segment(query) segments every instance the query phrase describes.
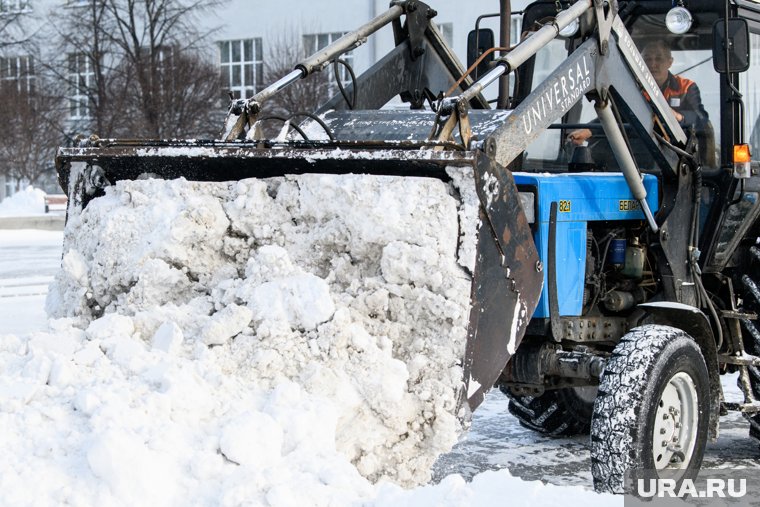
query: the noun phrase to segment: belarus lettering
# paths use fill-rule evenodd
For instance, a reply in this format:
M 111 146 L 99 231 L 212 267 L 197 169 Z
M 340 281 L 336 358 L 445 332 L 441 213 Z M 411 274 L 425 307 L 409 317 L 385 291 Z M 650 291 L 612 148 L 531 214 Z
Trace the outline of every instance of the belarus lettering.
M 636 211 L 640 209 L 640 205 L 637 201 L 633 200 L 619 200 L 619 211 Z

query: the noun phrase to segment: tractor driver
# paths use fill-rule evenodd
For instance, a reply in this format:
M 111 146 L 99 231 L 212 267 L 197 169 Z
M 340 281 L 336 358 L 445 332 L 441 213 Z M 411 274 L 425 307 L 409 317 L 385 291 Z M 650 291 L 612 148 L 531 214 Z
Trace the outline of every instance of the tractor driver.
M 694 82 L 686 78 L 671 74 L 670 69 L 674 60 L 669 46 L 665 40 L 659 39 L 646 44 L 641 55 L 680 124 L 685 128 L 694 125 L 698 133 L 708 128 L 708 115 L 702 103 L 699 89 Z M 573 131 L 568 136 L 568 140 L 577 145 L 581 144 L 592 136 L 591 130 L 585 128 Z

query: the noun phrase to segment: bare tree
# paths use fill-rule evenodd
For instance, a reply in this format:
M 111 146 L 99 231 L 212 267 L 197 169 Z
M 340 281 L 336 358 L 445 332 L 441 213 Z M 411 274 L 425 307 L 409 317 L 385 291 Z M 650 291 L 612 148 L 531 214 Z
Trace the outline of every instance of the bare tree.
M 26 25 L 26 21 L 25 16 L 29 9 L 28 1 L 21 1 L 16 5 L 9 1 L 0 12 L 0 50 L 26 43 L 30 37 L 29 29 Z
M 124 74 L 134 79 L 135 83 L 132 106 L 137 108 L 142 118 L 140 133 L 145 136 L 158 138 L 182 135 L 184 127 L 176 122 L 178 112 L 171 109 L 181 104 L 187 110 L 187 100 L 195 101 L 196 112 L 204 117 L 208 106 L 218 106 L 218 102 L 209 99 L 218 97 L 218 75 L 214 70 L 212 79 L 210 64 L 204 64 L 202 57 L 202 43 L 207 41 L 209 33 L 197 31 L 195 19 L 219 2 L 213 0 L 107 0 L 109 15 L 115 26 L 111 41 L 120 52 Z M 199 71 L 200 75 L 193 79 L 187 79 L 193 70 Z M 198 86 L 199 80 L 206 80 L 209 84 Z M 183 73 L 182 79 L 171 73 Z M 196 124 L 190 131 L 198 129 Z M 194 120 L 183 116 L 186 121 Z
M 122 117 L 118 112 L 126 108 L 126 98 L 123 92 L 130 85 L 115 71 L 118 67 L 118 57 L 113 39 L 114 23 L 110 16 L 108 0 L 92 0 L 85 4 L 57 10 L 50 15 L 58 18 L 58 22 L 49 24 L 56 30 L 57 55 L 52 56 L 38 51 L 38 59 L 52 79 L 60 84 L 56 88 L 60 101 L 60 129 L 74 131 L 80 128 L 88 129 L 103 137 L 114 137 L 124 131 Z
M 34 183 L 45 173 L 51 169 L 54 150 L 48 142 L 51 137 L 40 131 L 40 117 L 45 124 L 43 108 L 53 104 L 42 104 L 42 98 L 37 95 L 34 83 L 34 59 L 30 54 L 29 44 L 34 34 L 34 25 L 28 15 L 31 11 L 31 2 L 26 0 L 0 2 L 0 105 L 0 122 L 3 126 L 4 135 L 0 141 L 0 175 L 15 183 L 28 182 Z M 34 140 L 32 132 L 38 133 L 38 138 Z
M 177 137 L 211 137 L 218 134 L 225 112 L 219 99 L 219 73 L 216 66 L 194 49 L 181 49 L 173 47 L 165 47 L 156 63 L 144 64 L 145 69 L 139 70 L 136 63 L 126 59 L 122 61 L 123 68 L 117 73 L 125 83 L 123 87 L 126 106 L 123 112 L 123 126 L 125 131 L 156 138 Z M 138 77 L 141 72 L 151 77 L 142 83 Z
M 102 137 L 137 137 L 160 138 L 213 134 L 220 127 L 210 128 L 211 118 L 222 113 L 219 102 L 218 71 L 202 51 L 208 43 L 210 32 L 201 32 L 194 28 L 198 17 L 217 4 L 219 0 L 91 0 L 85 4 L 52 13 L 57 18 L 57 37 L 60 42 L 59 54 L 65 56 L 47 64 L 49 72 L 68 85 L 59 89 L 61 104 L 70 106 L 63 116 L 66 130 L 93 131 Z
M 262 125 L 265 135 L 271 137 L 277 134 L 283 126 L 281 119 L 291 119 L 295 123 L 299 123 L 307 119 L 302 116 L 293 116 L 305 112 L 312 113 L 323 102 L 329 97 L 331 89 L 332 70 L 329 68 L 324 71 L 312 75 L 304 79 L 297 81 L 274 96 L 265 103 L 260 118 L 271 118 L 271 120 L 265 120 Z M 269 40 L 264 67 L 264 84 L 272 83 L 281 78 L 293 70 L 295 65 L 308 55 L 304 47 L 303 38 L 294 30 L 287 30 L 267 39 Z
M 44 175 L 51 173 L 56 149 L 60 141 L 60 133 L 53 129 L 46 118 L 58 99 L 41 94 L 37 88 L 26 88 L 18 86 L 13 80 L 0 84 L 0 102 L 3 106 L 0 110 L 0 122 L 4 127 L 3 139 L 0 143 L 0 167 L 4 168 L 4 175 L 14 180 L 35 183 Z

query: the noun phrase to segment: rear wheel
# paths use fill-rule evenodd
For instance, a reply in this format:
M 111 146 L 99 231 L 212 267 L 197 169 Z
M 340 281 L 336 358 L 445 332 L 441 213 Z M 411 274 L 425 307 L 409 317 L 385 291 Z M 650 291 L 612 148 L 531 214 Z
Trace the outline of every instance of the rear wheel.
M 522 426 L 542 434 L 552 436 L 570 436 L 582 434 L 588 435 L 597 387 L 576 387 L 545 391 L 541 396 L 515 395 L 507 389 L 501 389 L 510 399 L 508 409 L 511 414 L 517 418 Z
M 744 311 L 760 314 L 760 249 L 754 246 L 749 249 L 749 257 L 744 271 L 739 280 L 739 287 L 743 302 L 742 306 Z M 760 326 L 757 321 L 745 319 L 741 322 L 743 334 L 743 344 L 746 352 L 756 356 L 760 356 Z M 753 393 L 756 399 L 760 399 L 760 369 L 751 365 L 748 370 Z M 752 416 L 745 414 L 750 423 L 750 435 L 754 438 L 760 440 L 760 415 Z
M 680 483 L 684 478 L 695 478 L 701 464 L 707 437 L 709 413 L 709 380 L 707 368 L 699 347 L 684 331 L 667 326 L 647 325 L 633 330 L 624 336 L 605 365 L 591 423 L 592 471 L 595 488 L 602 492 L 625 493 L 625 473 L 629 470 L 642 470 L 653 471 L 657 477 L 672 479 Z

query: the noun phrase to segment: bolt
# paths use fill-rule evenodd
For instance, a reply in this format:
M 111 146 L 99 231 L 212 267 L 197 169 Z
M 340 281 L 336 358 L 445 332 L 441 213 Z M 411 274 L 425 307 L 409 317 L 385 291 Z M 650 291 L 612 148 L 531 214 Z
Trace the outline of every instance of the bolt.
M 668 414 L 663 414 L 663 420 L 668 420 L 669 418 Z
M 663 440 L 661 443 L 662 447 L 667 447 L 667 441 Z
M 660 430 L 660 434 L 664 435 L 665 433 L 666 435 L 666 430 L 665 428 L 661 428 Z
M 541 272 L 543 271 L 543 265 L 541 261 L 539 261 L 541 260 L 537 261 L 535 267 L 536 271 L 540 273 Z
M 678 436 L 674 436 L 672 440 L 675 443 L 677 443 L 679 440 Z
M 495 140 L 496 139 L 490 138 L 486 140 L 486 153 L 490 155 L 490 156 L 494 156 L 496 154 L 497 148 L 497 144 Z
M 675 422 L 675 428 L 677 428 L 677 429 L 681 427 L 680 422 Z

